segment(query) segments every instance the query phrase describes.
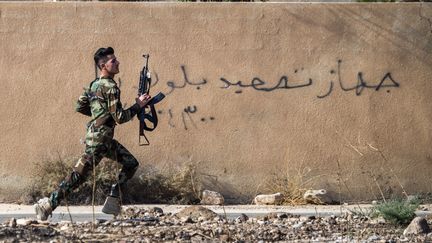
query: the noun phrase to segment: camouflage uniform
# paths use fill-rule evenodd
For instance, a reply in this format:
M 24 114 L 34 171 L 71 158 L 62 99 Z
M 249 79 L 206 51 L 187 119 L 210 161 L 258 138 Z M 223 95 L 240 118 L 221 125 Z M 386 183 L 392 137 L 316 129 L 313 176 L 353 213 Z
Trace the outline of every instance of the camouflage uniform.
M 86 146 L 85 151 L 74 167 L 72 173 L 63 180 L 56 191 L 51 194 L 49 201 L 53 210 L 57 207 L 62 199 L 84 182 L 92 170 L 94 165 L 96 167 L 103 157 L 109 158 L 123 165 L 118 177 L 118 181 L 120 185 L 116 184 L 112 188 L 117 187 L 114 196 L 119 196 L 118 187 L 122 185 L 133 176 L 139 164 L 137 160 L 126 148 L 113 138 L 115 125 L 129 121 L 139 112 L 140 106 L 136 103 L 128 109 L 123 109 L 120 100 L 120 90 L 114 80 L 110 78 L 100 78 L 91 82 L 90 86 L 79 98 L 77 103 L 76 110 L 81 113 L 91 117 L 91 121 L 87 125 L 87 130 L 85 142 Z

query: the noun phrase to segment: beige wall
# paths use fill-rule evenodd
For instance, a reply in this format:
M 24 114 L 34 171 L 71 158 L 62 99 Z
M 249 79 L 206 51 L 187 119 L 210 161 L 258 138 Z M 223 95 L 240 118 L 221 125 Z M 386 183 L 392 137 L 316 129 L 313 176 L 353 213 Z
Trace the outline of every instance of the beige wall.
M 432 29 L 431 24 L 432 4 L 311 4 L 274 3 L 262 4 L 106 3 L 4 3 L 0 4 L 0 98 L 0 141 L 1 197 L 18 198 L 17 192 L 27 187 L 34 163 L 59 156 L 66 158 L 81 155 L 83 148 L 79 141 L 84 136 L 86 117 L 74 112 L 74 102 L 94 75 L 92 56 L 97 47 L 113 46 L 121 63 L 121 74 L 122 102 L 132 104 L 144 53 L 150 53 L 150 65 L 157 82 L 152 92 L 163 91 L 168 96 L 158 108 L 161 114 L 158 130 L 148 135 L 151 147 L 139 147 L 137 139 L 138 121 L 134 121 L 117 127 L 116 136 L 141 162 L 142 166 L 178 166 L 186 162 L 197 163 L 204 174 L 218 180 L 212 187 L 223 192 L 233 200 L 244 199 L 264 190 L 265 180 L 273 175 L 287 173 L 293 178 L 299 173 L 313 182 L 310 186 L 342 191 L 343 197 L 354 200 L 370 198 L 380 194 L 373 177 L 385 193 L 400 192 L 399 181 L 410 194 L 431 191 L 432 154 L 431 143 L 432 100 L 431 67 Z M 381 150 L 387 161 L 374 148 Z M 184 79 L 182 66 L 189 80 Z

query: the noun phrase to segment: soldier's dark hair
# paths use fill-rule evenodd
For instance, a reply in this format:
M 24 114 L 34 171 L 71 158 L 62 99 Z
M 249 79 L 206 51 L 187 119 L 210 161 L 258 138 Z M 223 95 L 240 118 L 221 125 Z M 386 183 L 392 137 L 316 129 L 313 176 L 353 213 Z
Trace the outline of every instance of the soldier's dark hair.
M 95 64 L 100 70 L 101 68 L 99 64 L 99 61 L 105 58 L 106 58 L 106 56 L 114 54 L 114 49 L 112 47 L 109 47 L 105 48 L 100 48 L 95 52 L 94 57 Z

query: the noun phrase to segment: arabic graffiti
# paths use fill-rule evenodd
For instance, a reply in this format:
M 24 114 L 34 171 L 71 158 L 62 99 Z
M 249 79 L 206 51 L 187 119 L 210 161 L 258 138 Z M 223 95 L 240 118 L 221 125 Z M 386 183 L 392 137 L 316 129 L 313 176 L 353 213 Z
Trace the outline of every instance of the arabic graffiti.
M 379 91 L 380 89 L 385 87 L 389 88 L 394 87 L 399 87 L 400 85 L 398 82 L 393 79 L 390 72 L 386 73 L 381 80 L 377 85 L 371 85 L 366 82 L 363 77 L 363 73 L 362 72 L 358 72 L 357 77 L 357 84 L 354 86 L 349 88 L 345 87 L 341 78 L 341 74 L 340 73 L 342 60 L 338 60 L 337 74 L 340 87 L 343 91 L 348 91 L 355 90 L 356 96 L 360 96 L 362 92 L 365 88 L 374 89 L 376 90 L 374 91 Z M 333 88 L 333 81 L 330 81 L 330 86 L 328 91 L 326 94 L 316 96 L 319 98 L 324 98 L 328 96 L 332 92 Z M 336 72 L 332 69 L 329 73 L 333 74 Z M 391 83 L 386 82 L 387 80 L 391 81 Z M 388 93 L 391 90 L 387 90 Z
M 178 85 L 176 85 L 174 81 L 169 81 L 167 82 L 167 86 L 171 88 L 166 94 L 167 95 L 172 93 L 175 89 L 182 88 L 186 87 L 187 84 L 195 86 L 198 86 L 195 88 L 200 89 L 201 86 L 199 85 L 203 85 L 207 83 L 207 81 L 206 79 L 202 79 L 202 81 L 197 82 L 193 82 L 189 79 L 187 74 L 185 65 L 181 65 L 181 68 L 183 76 L 184 79 L 182 84 Z
M 337 71 L 331 70 L 330 73 L 333 74 L 337 74 L 340 87 L 343 91 L 350 91 L 355 90 L 356 95 L 360 96 L 365 88 L 372 89 L 378 91 L 382 88 L 395 88 L 400 87 L 400 84 L 392 77 L 390 72 L 386 73 L 383 77 L 378 84 L 373 85 L 367 83 L 363 77 L 363 73 L 358 71 L 357 78 L 357 84 L 352 87 L 346 87 L 343 82 L 341 76 L 341 68 L 342 60 L 338 60 Z M 306 83 L 300 84 L 289 85 L 288 76 L 283 75 L 275 86 L 271 87 L 261 87 L 267 83 L 258 77 L 254 77 L 248 85 L 241 82 L 243 81 L 232 82 L 223 77 L 219 79 L 224 83 L 224 86 L 219 88 L 226 89 L 232 86 L 236 86 L 240 88 L 252 88 L 257 91 L 270 92 L 279 89 L 293 89 L 302 88 L 313 85 L 313 81 L 310 77 Z M 325 94 L 317 95 L 317 98 L 324 98 L 328 96 L 332 93 L 334 86 L 334 82 L 330 80 L 330 85 L 328 90 Z M 242 90 L 236 90 L 235 93 L 239 94 Z M 388 89 L 387 92 L 391 92 Z M 297 73 L 297 70 L 294 72 Z
M 312 91 L 319 93 L 315 96 L 319 99 L 327 98 L 338 89 L 344 92 L 353 92 L 356 96 L 360 96 L 367 90 L 377 91 L 384 90 L 389 93 L 392 88 L 400 88 L 400 83 L 392 76 L 391 72 L 387 72 L 380 76 L 375 75 L 375 79 L 371 81 L 366 79 L 367 75 L 360 71 L 355 74 L 356 81 L 350 82 L 345 81 L 346 75 L 343 71 L 343 62 L 339 59 L 332 69 L 327 74 L 324 79 L 322 73 L 315 75 L 321 78 L 311 77 L 311 74 L 303 67 L 295 69 L 292 76 L 282 75 L 274 85 L 258 76 L 253 77 L 249 82 L 244 82 L 240 80 L 235 81 L 221 75 L 218 81 L 224 85 L 217 87 L 225 91 L 233 91 L 237 94 L 241 94 L 245 89 L 261 92 L 276 92 L 308 88 Z M 158 110 L 159 114 L 168 116 L 167 122 L 170 128 L 180 128 L 189 131 L 193 129 L 197 129 L 204 124 L 210 124 L 216 120 L 214 116 L 205 116 L 201 115 L 196 105 L 182 105 L 180 110 L 178 106 L 165 108 L 168 110 Z M 202 77 L 197 80 L 192 80 L 185 65 L 180 66 L 182 78 L 179 82 L 172 80 L 167 81 L 166 86 L 170 89 L 164 93 L 167 95 L 171 94 L 176 90 L 180 90 L 189 87 L 193 87 L 199 90 L 210 83 L 207 79 Z M 154 71 L 154 82 L 152 87 L 161 82 L 158 74 Z M 318 87 L 312 89 L 313 84 Z M 232 87 L 236 89 L 228 89 Z
M 181 123 L 184 130 L 189 130 L 192 128 L 198 129 L 198 126 L 196 120 L 198 119 L 191 114 L 193 114 L 197 113 L 198 109 L 196 105 L 191 105 L 193 106 L 188 106 L 183 109 L 180 113 Z M 168 110 L 168 114 L 169 118 L 168 121 L 168 125 L 172 128 L 177 128 L 176 124 L 178 123 L 176 117 L 177 113 L 173 112 L 173 108 L 169 108 Z M 201 118 L 197 118 L 203 123 L 205 123 L 216 120 L 213 116 L 207 117 L 205 117 L 201 116 Z M 158 110 L 159 115 L 160 114 L 165 114 L 164 110 Z
M 260 78 L 259 77 L 255 77 L 251 80 L 251 84 L 242 84 L 240 80 L 236 83 L 232 83 L 226 79 L 222 77 L 221 76 L 220 80 L 225 83 L 225 86 L 220 88 L 228 88 L 229 86 L 236 85 L 243 88 L 250 87 L 258 91 L 263 91 L 268 92 L 273 91 L 277 89 L 291 89 L 304 87 L 312 85 L 312 79 L 309 79 L 308 83 L 296 85 L 289 85 L 288 82 L 288 77 L 284 75 L 280 79 L 277 85 L 273 87 L 259 87 L 266 84 L 266 82 Z M 236 91 L 236 93 L 242 93 L 240 92 Z
M 276 85 L 268 86 L 266 81 L 259 77 L 253 77 L 249 83 L 243 82 L 239 80 L 237 81 L 232 81 L 225 77 L 220 77 L 219 81 L 223 82 L 223 86 L 218 88 L 227 89 L 233 86 L 239 88 L 234 91 L 237 94 L 241 94 L 243 89 L 251 88 L 256 91 L 265 92 L 272 92 L 278 90 L 286 90 L 304 88 L 311 86 L 316 83 L 312 78 L 308 78 L 300 83 L 291 81 L 287 75 L 282 75 Z M 330 70 L 330 75 L 337 75 L 337 81 L 339 84 L 341 90 L 345 92 L 355 91 L 356 96 L 360 96 L 365 89 L 372 89 L 378 91 L 383 88 L 387 88 L 387 92 L 390 92 L 389 88 L 399 88 L 401 84 L 393 78 L 390 72 L 385 73 L 382 78 L 378 83 L 372 84 L 364 79 L 364 75 L 361 71 L 357 73 L 357 83 L 351 87 L 347 87 L 347 86 L 342 79 L 341 72 L 342 60 L 337 60 L 337 70 Z M 199 90 L 204 85 L 208 84 L 208 80 L 203 77 L 201 81 L 192 82 L 189 77 L 184 64 L 180 66 L 182 73 L 183 79 L 179 85 L 174 81 L 169 81 L 165 84 L 171 89 L 165 94 L 169 95 L 177 89 L 184 89 L 187 85 L 194 86 Z M 315 96 L 320 99 L 328 97 L 334 90 L 335 82 L 330 79 L 328 88 L 326 92 L 321 94 Z M 294 73 L 298 73 L 299 69 L 295 69 Z M 156 73 L 157 83 L 159 80 Z M 194 113 L 192 111 L 184 114 Z M 305 70 L 301 67 L 301 71 Z

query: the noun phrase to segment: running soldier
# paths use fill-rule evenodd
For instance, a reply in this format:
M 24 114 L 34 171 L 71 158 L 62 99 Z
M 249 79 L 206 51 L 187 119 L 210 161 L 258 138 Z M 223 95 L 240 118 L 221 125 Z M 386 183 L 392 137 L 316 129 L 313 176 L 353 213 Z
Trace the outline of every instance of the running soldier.
M 120 210 L 120 205 L 121 189 L 128 180 L 132 178 L 137 169 L 139 164 L 135 157 L 122 145 L 117 140 L 113 139 L 115 126 L 129 121 L 147 104 L 151 97 L 147 94 L 142 95 L 136 99 L 136 103 L 127 109 L 123 109 L 120 99 L 120 90 L 113 78 L 119 71 L 119 62 L 114 54 L 112 47 L 98 49 L 94 55 L 95 64 L 100 71 L 100 76 L 90 83 L 89 87 L 79 98 L 75 110 L 92 118 L 87 125 L 87 131 L 85 139 L 85 151 L 74 167 L 70 175 L 65 178 L 59 185 L 57 189 L 48 197 L 39 200 L 34 206 L 37 218 L 41 220 L 47 220 L 54 210 L 60 203 L 70 193 L 85 181 L 93 170 L 93 167 L 98 165 L 102 158 L 106 157 L 116 161 L 123 166 L 119 173 L 117 182 L 112 186 L 110 196 L 108 197 L 102 210 L 105 213 L 117 215 Z M 150 73 L 147 73 L 147 77 L 150 78 Z

